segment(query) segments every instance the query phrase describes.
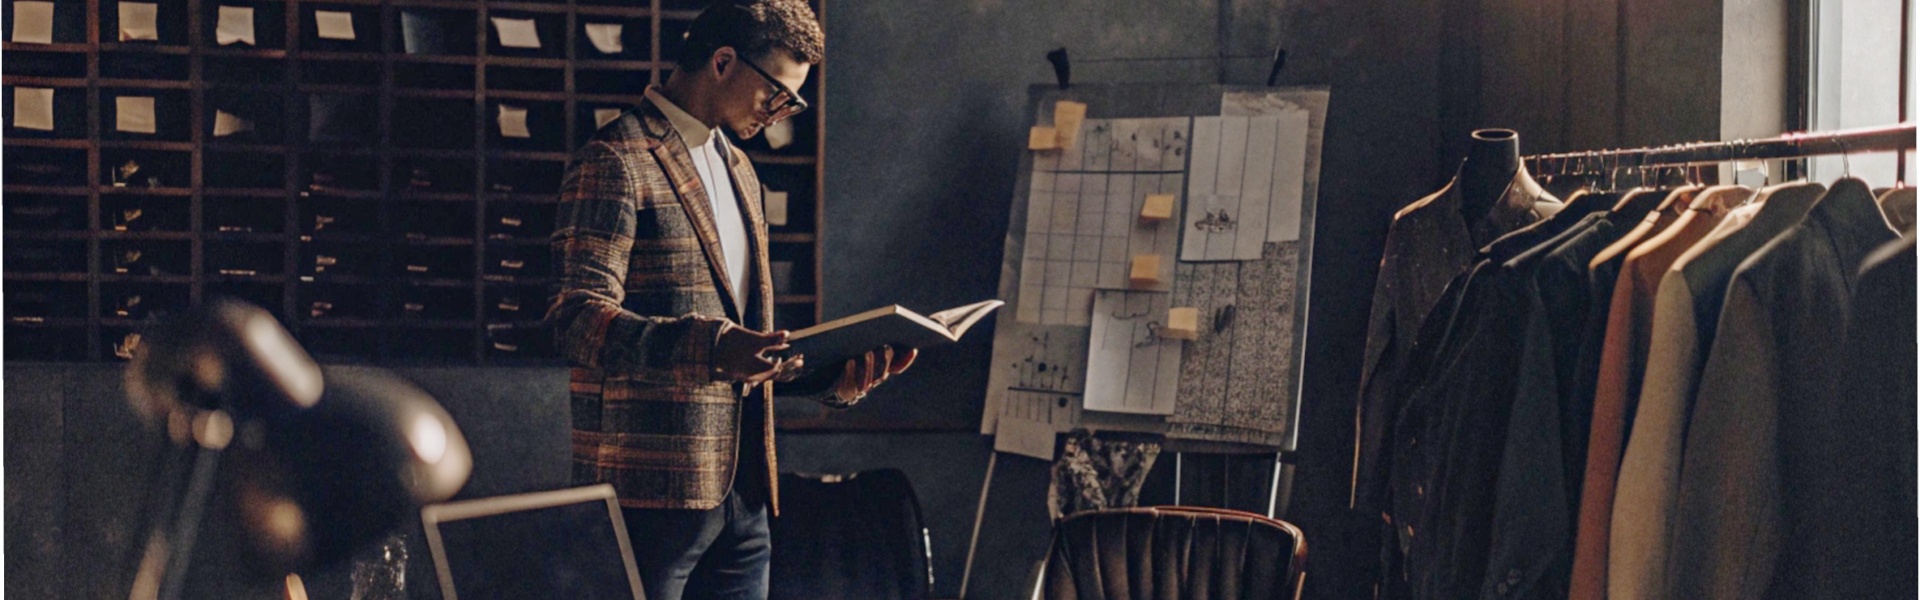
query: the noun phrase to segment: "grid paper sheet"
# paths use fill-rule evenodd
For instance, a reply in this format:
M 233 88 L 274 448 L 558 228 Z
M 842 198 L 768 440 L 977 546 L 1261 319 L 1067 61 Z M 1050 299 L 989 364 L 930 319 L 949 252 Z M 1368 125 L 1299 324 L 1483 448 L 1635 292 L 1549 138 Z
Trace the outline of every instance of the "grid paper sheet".
M 1073 150 L 1036 156 L 1030 189 L 1025 249 L 1016 314 L 1020 322 L 1084 327 L 1090 325 L 1094 289 L 1129 289 L 1129 262 L 1133 256 L 1151 254 L 1161 255 L 1161 284 L 1144 289 L 1169 290 L 1180 234 L 1172 223 L 1141 223 L 1137 217 L 1148 195 L 1182 193 L 1191 118 L 1183 117 L 1142 119 L 1095 119 L 1084 122 L 1079 145 Z

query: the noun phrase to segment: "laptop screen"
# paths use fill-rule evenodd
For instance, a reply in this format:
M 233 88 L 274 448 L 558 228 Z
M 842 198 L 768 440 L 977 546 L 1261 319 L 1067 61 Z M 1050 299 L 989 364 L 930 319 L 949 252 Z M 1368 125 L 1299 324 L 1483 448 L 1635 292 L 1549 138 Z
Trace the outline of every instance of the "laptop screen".
M 633 600 L 641 597 L 630 550 L 610 487 L 593 487 L 477 500 L 433 506 L 422 512 L 445 597 L 466 600 L 549 598 Z

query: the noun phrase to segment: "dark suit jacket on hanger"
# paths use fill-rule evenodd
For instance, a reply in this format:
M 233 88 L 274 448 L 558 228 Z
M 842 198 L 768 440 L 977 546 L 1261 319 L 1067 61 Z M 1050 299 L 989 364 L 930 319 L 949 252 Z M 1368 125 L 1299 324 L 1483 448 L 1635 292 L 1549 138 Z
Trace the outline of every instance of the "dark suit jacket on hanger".
M 1673 519 L 1685 433 L 1701 370 L 1712 345 L 1727 284 L 1739 264 L 1773 237 L 1797 224 L 1826 189 L 1818 184 L 1795 182 L 1764 188 L 1751 203 L 1733 209 L 1711 233 L 1680 256 L 1662 279 L 1657 296 L 1648 364 L 1642 383 L 1642 392 L 1620 467 L 1609 535 L 1608 596 L 1613 600 L 1664 600 Z
M 1438 191 L 1399 210 L 1390 226 L 1374 291 L 1356 416 L 1354 508 L 1367 516 L 1379 511 L 1384 484 L 1383 436 L 1401 401 L 1391 394 L 1421 324 L 1453 276 L 1469 269 L 1478 248 L 1509 232 L 1556 212 L 1561 203 L 1541 189 L 1521 166 L 1501 199 L 1481 218 L 1469 224 L 1462 215 L 1462 198 L 1457 178 Z
M 1787 453 L 1783 440 L 1801 424 L 1785 420 L 1809 410 L 1808 403 L 1831 403 L 1841 370 L 1842 345 L 1859 266 L 1870 251 L 1894 238 L 1865 183 L 1845 178 L 1833 186 L 1802 223 L 1778 237 L 1741 264 L 1731 282 L 1687 430 L 1667 597 L 1714 599 L 1807 598 L 1808 566 L 1786 516 L 1793 495 L 1824 493 L 1828 490 L 1785 490 L 1784 481 L 1819 479 L 1807 471 L 1828 468 Z

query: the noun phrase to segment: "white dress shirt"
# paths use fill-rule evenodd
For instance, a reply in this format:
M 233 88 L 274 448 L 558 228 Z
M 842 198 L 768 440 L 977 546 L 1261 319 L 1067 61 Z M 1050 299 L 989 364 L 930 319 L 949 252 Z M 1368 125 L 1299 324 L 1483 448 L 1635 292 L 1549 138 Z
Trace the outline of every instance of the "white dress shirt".
M 749 252 L 745 221 L 728 167 L 731 150 L 723 135 L 706 125 L 652 88 L 648 88 L 645 97 L 659 108 L 681 137 L 687 146 L 702 186 L 706 191 L 720 239 L 724 264 L 734 292 L 735 307 L 741 315 L 745 315 L 745 299 L 750 292 L 747 288 Z

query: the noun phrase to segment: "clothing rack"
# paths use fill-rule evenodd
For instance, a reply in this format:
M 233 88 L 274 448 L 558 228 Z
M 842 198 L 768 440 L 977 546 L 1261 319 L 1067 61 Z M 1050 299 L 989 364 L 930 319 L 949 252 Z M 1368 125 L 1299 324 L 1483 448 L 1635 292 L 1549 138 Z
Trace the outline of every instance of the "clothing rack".
M 1789 159 L 1825 155 L 1911 150 L 1916 149 L 1916 126 L 1912 122 L 1897 125 L 1829 132 L 1811 132 L 1791 133 L 1772 138 L 1690 143 L 1656 147 L 1532 155 L 1523 158 L 1532 174 L 1539 175 L 1570 175 L 1646 167 L 1691 165 L 1743 160 Z

